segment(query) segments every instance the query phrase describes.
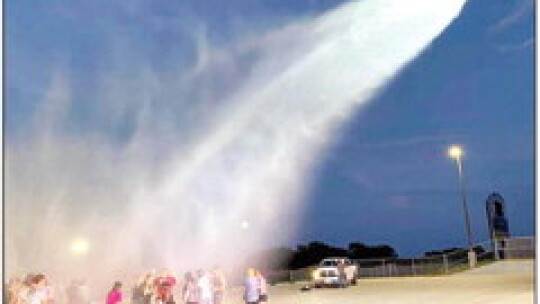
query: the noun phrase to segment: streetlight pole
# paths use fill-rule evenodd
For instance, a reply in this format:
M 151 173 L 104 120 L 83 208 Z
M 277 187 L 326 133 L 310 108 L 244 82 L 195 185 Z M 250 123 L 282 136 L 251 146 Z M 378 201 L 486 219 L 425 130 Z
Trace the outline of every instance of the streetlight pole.
M 473 243 L 469 212 L 466 197 L 466 189 L 464 180 L 463 165 L 462 158 L 463 154 L 463 150 L 460 146 L 454 145 L 449 148 L 448 152 L 449 156 L 455 160 L 458 169 L 459 185 L 462 201 L 462 206 L 464 214 L 465 220 L 465 230 L 467 235 L 468 253 L 469 266 L 472 268 L 476 265 L 476 255 L 473 249 Z

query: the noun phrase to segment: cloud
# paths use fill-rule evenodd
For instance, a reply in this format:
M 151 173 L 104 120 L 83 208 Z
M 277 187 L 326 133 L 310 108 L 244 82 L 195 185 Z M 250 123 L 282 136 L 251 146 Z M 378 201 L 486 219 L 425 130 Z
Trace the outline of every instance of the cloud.
M 489 27 L 489 32 L 494 33 L 498 33 L 503 31 L 521 20 L 525 17 L 533 13 L 534 5 L 534 0 L 522 0 L 517 2 L 515 8 L 508 14 L 496 22 L 496 23 Z
M 518 51 L 533 47 L 534 45 L 535 40 L 534 38 L 530 38 L 520 43 L 513 44 L 509 44 L 497 45 L 496 47 L 499 51 L 503 52 L 507 52 Z

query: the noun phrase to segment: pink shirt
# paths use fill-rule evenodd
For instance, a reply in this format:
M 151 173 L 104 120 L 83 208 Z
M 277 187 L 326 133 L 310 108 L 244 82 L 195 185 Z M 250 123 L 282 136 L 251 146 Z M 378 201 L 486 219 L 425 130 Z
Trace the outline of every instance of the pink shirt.
M 122 294 L 120 290 L 119 289 L 110 291 L 107 297 L 106 304 L 116 304 L 122 301 Z

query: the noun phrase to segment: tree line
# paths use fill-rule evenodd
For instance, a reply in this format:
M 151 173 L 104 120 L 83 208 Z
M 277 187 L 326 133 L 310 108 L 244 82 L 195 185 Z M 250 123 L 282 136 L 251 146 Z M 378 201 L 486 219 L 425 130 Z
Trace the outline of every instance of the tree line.
M 330 257 L 347 257 L 351 259 L 372 259 L 397 258 L 398 255 L 394 248 L 388 245 L 379 245 L 371 246 L 357 242 L 350 243 L 347 247 L 343 248 L 329 245 L 322 242 L 315 241 L 304 245 L 302 244 L 293 249 L 285 247 L 276 248 L 260 251 L 253 255 L 249 260 L 252 265 L 257 265 L 259 268 L 267 270 L 294 270 L 318 264 L 322 259 Z

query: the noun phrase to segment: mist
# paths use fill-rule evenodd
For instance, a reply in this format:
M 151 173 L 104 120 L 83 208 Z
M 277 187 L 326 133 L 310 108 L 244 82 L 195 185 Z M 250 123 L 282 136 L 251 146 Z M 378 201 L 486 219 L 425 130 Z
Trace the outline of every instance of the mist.
M 307 206 L 303 196 L 310 182 L 310 174 L 345 124 L 405 66 L 430 45 L 459 13 L 465 1 L 447 0 L 378 0 L 351 2 L 320 15 L 289 22 L 258 34 L 251 32 L 228 43 L 217 44 L 209 40 L 205 25 L 193 26 L 192 43 L 196 56 L 186 64 L 171 62 L 166 70 L 143 62 L 134 62 L 128 69 L 121 54 L 137 52 L 121 39 L 115 40 L 106 59 L 112 66 L 93 75 L 96 89 L 83 107 L 74 95 L 79 81 L 62 62 L 50 74 L 50 85 L 41 98 L 24 131 L 8 136 L 5 158 L 5 264 L 7 274 L 42 271 L 68 277 L 82 276 L 109 277 L 111 273 L 134 274 L 154 268 L 168 267 L 176 271 L 219 265 L 229 267 L 242 266 L 243 259 L 255 251 L 294 240 L 299 217 Z M 88 251 L 82 254 L 72 250 L 73 240 L 82 239 L 88 243 Z

